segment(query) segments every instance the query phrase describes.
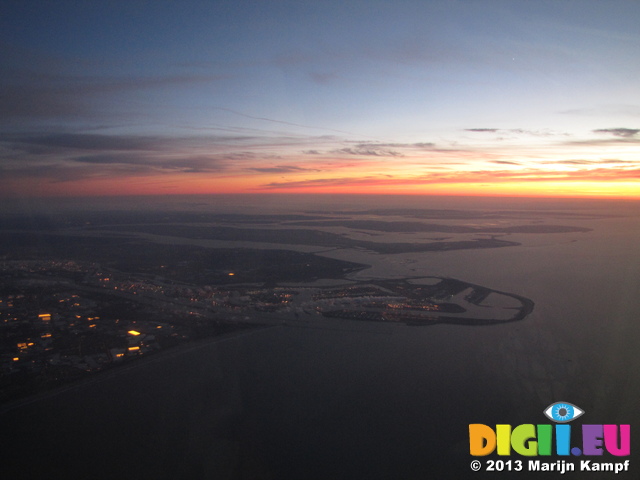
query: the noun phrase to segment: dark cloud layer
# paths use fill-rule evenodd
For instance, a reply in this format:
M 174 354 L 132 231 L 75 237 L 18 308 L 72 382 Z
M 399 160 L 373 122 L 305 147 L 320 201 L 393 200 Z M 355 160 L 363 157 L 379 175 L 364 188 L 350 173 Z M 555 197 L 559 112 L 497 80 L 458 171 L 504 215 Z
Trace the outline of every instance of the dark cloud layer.
M 204 172 L 213 172 L 223 170 L 225 164 L 224 160 L 218 157 L 210 156 L 197 156 L 178 157 L 167 159 L 161 159 L 145 154 L 126 153 L 124 154 L 98 155 L 77 157 L 73 159 L 74 162 L 93 165 L 101 165 L 124 166 L 133 165 L 143 167 L 147 167 L 151 170 L 171 170 L 175 172 L 191 173 Z
M 57 152 L 75 154 L 79 151 L 94 151 L 98 152 L 121 151 L 178 151 L 188 148 L 201 148 L 216 149 L 225 148 L 230 145 L 235 147 L 261 140 L 262 137 L 223 135 L 188 136 L 111 135 L 79 133 L 54 133 L 46 135 L 36 135 L 0 134 L 0 143 L 6 148 L 32 153 L 53 153 Z
M 171 173 L 217 173 L 253 160 L 256 156 L 255 152 L 243 151 L 241 147 L 255 143 L 259 137 L 241 136 L 218 136 L 214 135 L 196 136 L 109 135 L 81 133 L 54 133 L 45 135 L 0 134 L 0 172 L 7 178 L 46 178 L 53 182 L 64 182 L 99 177 L 116 179 L 129 176 L 153 176 Z

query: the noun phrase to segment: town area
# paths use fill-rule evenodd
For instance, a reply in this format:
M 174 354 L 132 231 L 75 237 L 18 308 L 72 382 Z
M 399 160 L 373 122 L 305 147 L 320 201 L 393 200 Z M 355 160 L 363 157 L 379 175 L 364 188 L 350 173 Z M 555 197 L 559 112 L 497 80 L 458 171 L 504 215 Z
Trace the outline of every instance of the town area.
M 177 282 L 155 274 L 127 273 L 90 262 L 47 260 L 10 260 L 0 264 L 0 402 L 35 393 L 106 370 L 184 343 L 266 325 L 322 325 L 323 319 L 332 318 L 347 321 L 385 322 L 398 325 L 425 326 L 437 324 L 486 325 L 521 320 L 533 310 L 533 302 L 525 298 L 448 278 L 428 277 L 363 282 L 334 280 L 331 286 L 303 283 L 249 283 L 214 285 L 194 285 Z M 238 274 L 233 270 L 223 273 L 230 279 Z

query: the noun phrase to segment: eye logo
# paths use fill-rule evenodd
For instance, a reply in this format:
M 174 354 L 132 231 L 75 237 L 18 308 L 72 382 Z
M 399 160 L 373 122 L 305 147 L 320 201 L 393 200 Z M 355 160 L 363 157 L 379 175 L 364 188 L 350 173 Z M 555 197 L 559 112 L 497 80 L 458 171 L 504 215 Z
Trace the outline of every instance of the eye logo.
M 559 423 L 566 423 L 575 419 L 584 414 L 584 411 L 572 404 L 567 402 L 557 402 L 552 404 L 544 410 L 544 414 L 553 421 Z

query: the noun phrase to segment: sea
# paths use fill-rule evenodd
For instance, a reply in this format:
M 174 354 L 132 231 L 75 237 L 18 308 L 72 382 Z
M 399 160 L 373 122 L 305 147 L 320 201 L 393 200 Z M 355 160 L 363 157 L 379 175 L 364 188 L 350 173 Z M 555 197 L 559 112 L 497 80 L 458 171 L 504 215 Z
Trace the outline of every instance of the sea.
M 381 220 L 380 211 L 394 211 L 393 220 L 412 218 L 424 211 L 475 212 L 479 215 L 421 221 L 485 227 L 495 223 L 565 225 L 590 230 L 559 233 L 511 233 L 505 238 L 520 245 L 511 247 L 385 254 L 350 248 L 318 249 L 316 254 L 371 266 L 355 273 L 351 280 L 398 279 L 421 276 L 448 277 L 529 298 L 536 304 L 532 313 L 520 322 L 479 326 L 442 324 L 422 327 L 355 322 L 274 326 L 237 333 L 181 347 L 23 402 L 0 415 L 0 470 L 3 478 L 134 479 L 272 479 L 276 480 L 522 478 L 640 478 L 640 454 L 635 442 L 640 422 L 640 202 L 631 200 L 468 197 L 319 195 L 213 196 L 71 199 L 42 202 L 24 199 L 3 204 L 3 211 L 25 215 L 86 210 L 188 211 L 243 214 L 302 214 L 312 212 L 355 212 L 363 218 Z M 602 456 L 523 456 L 516 453 L 475 457 L 470 454 L 469 425 L 553 424 L 543 411 L 556 402 L 568 402 L 585 412 L 572 423 L 571 446 L 580 446 L 582 424 L 631 425 L 631 456 L 617 457 L 605 451 Z M 528 468 L 531 459 L 554 463 L 561 460 L 579 467 L 582 460 L 614 464 L 630 460 L 627 470 L 619 473 L 588 471 L 542 473 Z M 385 233 L 378 241 L 421 241 L 434 234 L 400 233 Z M 371 232 L 332 226 L 327 230 L 358 238 L 371 238 Z

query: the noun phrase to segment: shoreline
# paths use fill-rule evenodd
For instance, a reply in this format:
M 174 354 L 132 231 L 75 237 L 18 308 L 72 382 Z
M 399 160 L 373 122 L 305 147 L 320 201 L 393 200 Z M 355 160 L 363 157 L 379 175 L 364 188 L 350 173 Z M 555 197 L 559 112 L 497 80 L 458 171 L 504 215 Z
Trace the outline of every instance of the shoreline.
M 257 333 L 263 330 L 279 327 L 279 325 L 261 325 L 257 324 L 254 326 L 216 336 L 200 339 L 150 353 L 140 358 L 133 358 L 94 373 L 87 374 L 85 378 L 79 378 L 53 387 L 44 391 L 31 394 L 11 400 L 0 405 L 0 417 L 12 411 L 75 389 L 117 376 L 132 370 L 175 356 L 179 356 L 210 345 Z

